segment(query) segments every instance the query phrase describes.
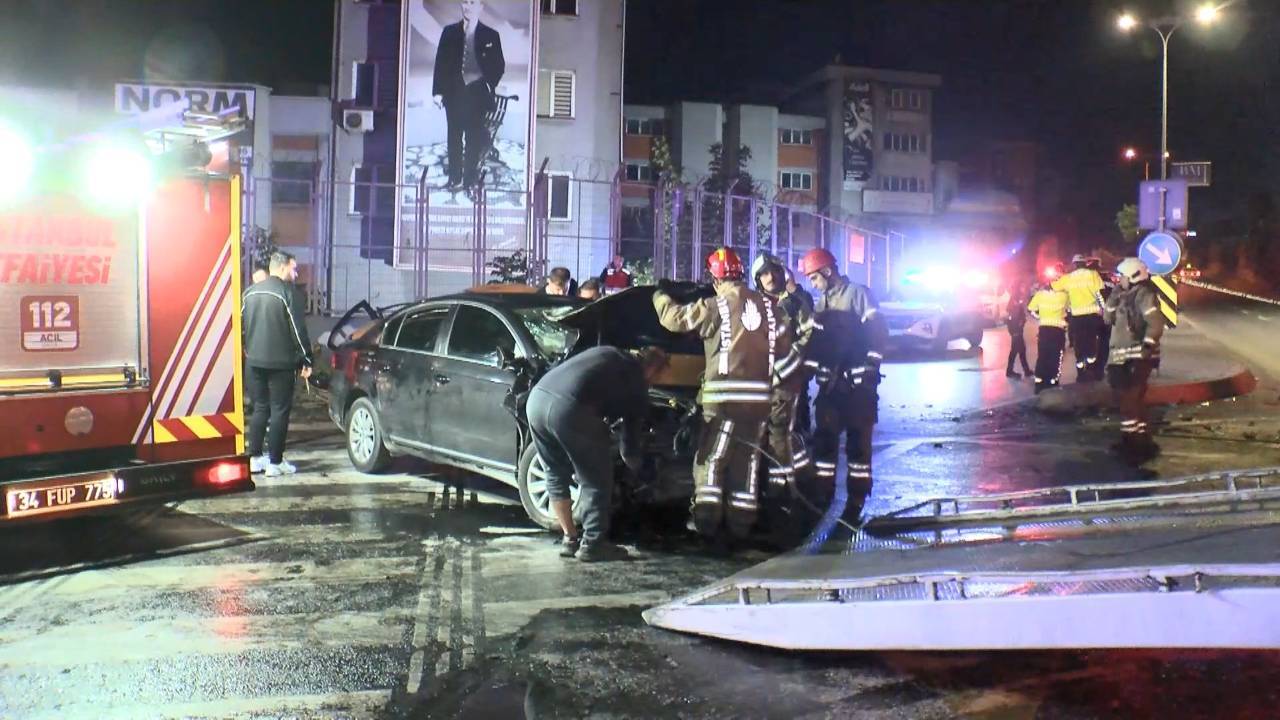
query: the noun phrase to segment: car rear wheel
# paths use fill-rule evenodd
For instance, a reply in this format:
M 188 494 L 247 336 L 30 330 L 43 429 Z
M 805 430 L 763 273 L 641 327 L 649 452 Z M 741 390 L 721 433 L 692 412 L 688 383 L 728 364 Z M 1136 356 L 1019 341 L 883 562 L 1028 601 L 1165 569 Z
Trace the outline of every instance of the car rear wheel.
M 368 398 L 359 398 L 347 412 L 347 446 L 348 456 L 354 468 L 363 473 L 376 473 L 385 469 L 389 464 L 391 456 L 384 443 L 381 429 L 374 406 Z
M 546 474 L 546 466 L 533 444 L 529 443 L 523 451 L 518 467 L 517 482 L 521 502 L 528 516 L 533 522 L 547 530 L 559 530 L 559 523 L 551 512 L 549 495 L 547 491 Z M 579 487 L 575 479 L 569 485 L 575 519 L 579 508 Z

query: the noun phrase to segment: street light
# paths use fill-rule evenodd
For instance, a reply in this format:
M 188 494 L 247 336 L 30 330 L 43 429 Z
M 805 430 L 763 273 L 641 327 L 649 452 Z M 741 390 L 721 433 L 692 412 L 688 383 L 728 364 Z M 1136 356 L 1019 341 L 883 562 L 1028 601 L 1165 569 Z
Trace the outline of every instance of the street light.
M 1161 179 L 1168 179 L 1168 170 L 1167 118 L 1168 114 L 1168 44 L 1173 33 L 1183 25 L 1188 18 L 1184 16 L 1174 16 L 1153 19 L 1145 24 L 1158 34 L 1162 41 L 1161 85 Z M 1219 4 L 1210 2 L 1202 5 L 1194 13 L 1194 21 L 1205 26 L 1211 25 L 1220 18 L 1222 9 L 1232 2 Z M 1141 23 L 1138 17 L 1128 12 L 1123 12 L 1117 19 L 1117 27 L 1127 34 Z
M 1130 146 L 1125 148 L 1121 154 L 1125 162 L 1133 162 L 1141 157 L 1144 161 L 1144 180 L 1149 180 L 1149 156 L 1141 156 L 1138 150 L 1134 147 Z

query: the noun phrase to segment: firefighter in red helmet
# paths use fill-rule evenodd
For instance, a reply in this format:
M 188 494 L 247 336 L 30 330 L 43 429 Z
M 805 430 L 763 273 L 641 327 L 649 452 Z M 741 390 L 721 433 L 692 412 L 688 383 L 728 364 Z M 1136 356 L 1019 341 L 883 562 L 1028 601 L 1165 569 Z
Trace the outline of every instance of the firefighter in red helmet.
M 825 249 L 815 248 L 802 257 L 799 268 L 819 293 L 815 308 L 815 331 L 806 351 L 806 362 L 816 375 L 818 388 L 815 404 L 816 427 L 813 446 L 815 494 L 826 503 L 838 502 L 841 494 L 837 488 L 839 446 L 841 435 L 845 435 L 846 473 L 841 514 L 847 521 L 856 521 L 871 490 L 872 433 L 877 416 L 880 367 L 889 334 L 869 289 L 853 282 L 839 273 L 835 257 Z
M 677 303 L 662 282 L 653 300 L 661 325 L 674 332 L 697 333 L 704 341 L 706 365 L 700 399 L 704 415 L 702 435 L 694 462 L 695 492 L 692 507 L 693 527 L 706 538 L 743 539 L 754 529 L 759 507 L 761 458 L 770 411 L 773 370 L 780 349 L 786 345 L 788 331 L 775 301 L 745 285 L 743 262 L 733 250 L 720 247 L 707 258 L 707 269 L 713 280 L 715 296 L 684 304 Z

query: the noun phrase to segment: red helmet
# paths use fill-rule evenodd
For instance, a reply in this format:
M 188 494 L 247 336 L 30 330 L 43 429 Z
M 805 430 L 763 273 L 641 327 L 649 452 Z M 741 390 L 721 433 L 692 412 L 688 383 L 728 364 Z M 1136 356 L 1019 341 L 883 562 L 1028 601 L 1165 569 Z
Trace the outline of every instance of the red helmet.
M 830 252 L 822 248 L 815 248 L 805 253 L 801 259 L 799 265 L 801 273 L 807 276 L 818 272 L 823 268 L 835 268 L 837 264 L 836 259 Z
M 713 278 L 718 280 L 733 279 L 741 279 L 744 274 L 744 266 L 739 256 L 731 249 L 722 247 L 711 253 L 707 259 L 708 269 Z

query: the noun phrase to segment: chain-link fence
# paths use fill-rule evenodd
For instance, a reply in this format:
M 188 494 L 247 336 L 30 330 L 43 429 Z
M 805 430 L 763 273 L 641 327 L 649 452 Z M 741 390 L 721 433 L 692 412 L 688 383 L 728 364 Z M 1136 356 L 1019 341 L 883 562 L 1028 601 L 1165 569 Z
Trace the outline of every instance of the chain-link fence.
M 871 230 L 821 215 L 811 208 L 760 198 L 708 191 L 702 184 L 628 182 L 622 179 L 585 179 L 549 171 L 537 174 L 529 192 L 481 187 L 471 191 L 396 183 L 256 178 L 246 185 L 245 239 L 263 236 L 254 227 L 267 222 L 273 242 L 299 257 L 300 277 L 311 313 L 340 313 L 363 299 L 378 307 L 461 291 L 494 279 L 540 284 L 552 267 L 564 266 L 578 279 L 597 276 L 616 253 L 654 278 L 701 279 L 706 256 L 719 245 L 732 247 L 750 264 L 760 252 L 771 252 L 793 268 L 803 253 L 814 246 L 831 249 L 852 278 L 879 290 L 886 289 L 904 245 L 903 236 Z M 246 253 L 246 276 L 251 271 L 252 253 Z

